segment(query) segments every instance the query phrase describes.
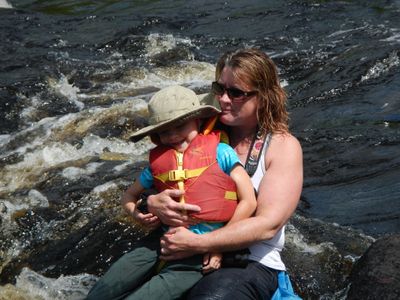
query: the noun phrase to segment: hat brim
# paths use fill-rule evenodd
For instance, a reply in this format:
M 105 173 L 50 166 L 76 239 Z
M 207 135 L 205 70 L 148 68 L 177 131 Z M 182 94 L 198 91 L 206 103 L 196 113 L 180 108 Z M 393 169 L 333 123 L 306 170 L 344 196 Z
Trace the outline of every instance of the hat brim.
M 206 94 L 202 94 L 198 95 L 199 100 L 201 105 L 210 105 L 215 107 L 220 110 L 220 105 L 217 99 L 213 93 L 204 93 Z
M 162 131 L 193 119 L 198 119 L 209 118 L 216 115 L 222 111 L 220 109 L 214 106 L 210 105 L 203 105 L 190 112 L 185 113 L 167 121 L 159 123 L 155 125 L 150 125 L 143 128 L 137 131 L 129 137 L 131 141 L 136 142 L 140 140 L 146 136 Z

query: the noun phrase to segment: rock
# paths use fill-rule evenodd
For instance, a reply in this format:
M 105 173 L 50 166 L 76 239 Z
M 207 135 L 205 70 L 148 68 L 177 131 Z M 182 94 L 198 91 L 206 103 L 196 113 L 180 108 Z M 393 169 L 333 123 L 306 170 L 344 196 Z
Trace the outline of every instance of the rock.
M 295 213 L 286 227 L 285 243 L 285 247 L 282 252 L 282 257 L 288 270 L 289 275 L 296 293 L 304 299 L 344 299 L 348 285 L 347 279 L 349 276 L 355 260 L 363 254 L 375 240 L 371 237 L 366 236 L 360 232 L 348 227 L 327 223 L 317 219 L 307 218 Z
M 400 299 L 400 234 L 396 234 L 378 239 L 375 243 L 373 243 L 370 247 L 354 266 L 350 276 L 351 287 L 350 287 L 347 298 L 348 300 L 357 299 Z

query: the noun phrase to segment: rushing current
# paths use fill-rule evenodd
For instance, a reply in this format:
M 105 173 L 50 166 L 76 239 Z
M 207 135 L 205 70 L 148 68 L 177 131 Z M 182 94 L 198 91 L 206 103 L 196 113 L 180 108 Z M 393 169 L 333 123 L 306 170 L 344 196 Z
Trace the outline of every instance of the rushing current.
M 134 144 L 127 139 L 134 130 L 146 124 L 146 103 L 154 92 L 167 85 L 178 84 L 192 88 L 199 93 L 207 92 L 213 79 L 216 60 L 225 51 L 245 47 L 257 47 L 269 54 L 278 65 L 282 83 L 287 91 L 291 131 L 301 142 L 304 153 L 304 188 L 298 209 L 287 227 L 287 249 L 283 255 L 297 291 L 306 299 L 345 299 L 348 286 L 347 277 L 353 264 L 377 237 L 400 231 L 400 4 L 399 0 L 377 1 L 293 1 L 250 0 L 220 1 L 179 1 L 175 0 L 155 1 L 75 1 L 0 0 L 0 299 L 68 299 L 83 299 L 88 290 L 113 261 L 130 249 L 145 232 L 123 213 L 119 203 L 120 196 L 146 163 L 148 150 L 153 146 L 149 140 Z

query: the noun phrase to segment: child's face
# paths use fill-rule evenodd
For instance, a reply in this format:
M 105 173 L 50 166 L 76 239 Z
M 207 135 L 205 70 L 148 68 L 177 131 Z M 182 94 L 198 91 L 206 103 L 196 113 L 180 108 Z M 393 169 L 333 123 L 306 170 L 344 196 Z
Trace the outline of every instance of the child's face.
M 161 144 L 169 146 L 175 149 L 176 151 L 181 152 L 185 151 L 188 147 L 191 141 L 197 136 L 198 132 L 198 122 L 195 120 L 191 120 L 177 126 L 158 133 L 160 140 Z

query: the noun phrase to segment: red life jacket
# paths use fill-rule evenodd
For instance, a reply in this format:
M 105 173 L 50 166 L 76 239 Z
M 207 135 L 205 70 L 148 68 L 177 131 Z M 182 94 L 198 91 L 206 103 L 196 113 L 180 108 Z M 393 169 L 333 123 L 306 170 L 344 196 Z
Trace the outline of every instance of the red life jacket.
M 192 141 L 184 153 L 180 153 L 169 147 L 160 145 L 150 151 L 150 166 L 154 179 L 155 188 L 160 192 L 166 189 L 180 189 L 185 191 L 184 198 L 179 200 L 191 204 L 195 204 L 201 207 L 201 212 L 190 215 L 203 221 L 227 222 L 232 217 L 237 205 L 236 185 L 230 176 L 224 173 L 219 166 L 216 159 L 217 146 L 220 140 L 220 133 L 214 131 L 206 135 L 199 134 Z

